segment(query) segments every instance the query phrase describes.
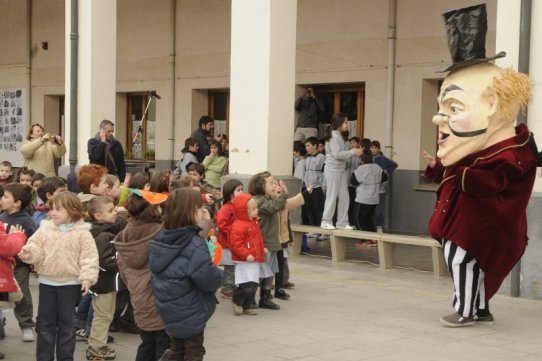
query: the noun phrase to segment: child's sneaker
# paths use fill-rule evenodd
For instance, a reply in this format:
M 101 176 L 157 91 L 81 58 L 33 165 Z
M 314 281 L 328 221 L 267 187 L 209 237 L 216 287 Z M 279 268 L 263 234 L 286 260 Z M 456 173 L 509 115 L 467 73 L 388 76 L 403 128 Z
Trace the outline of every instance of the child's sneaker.
M 99 348 L 99 350 L 103 354 L 105 359 L 108 360 L 112 360 L 116 358 L 116 351 L 112 348 L 106 345 L 103 346 Z
M 233 291 L 228 291 L 220 290 L 220 296 L 223 298 L 228 299 L 232 299 L 233 295 Z
M 248 315 L 257 315 L 258 313 L 256 309 L 249 308 L 244 310 L 243 309 L 242 313 Z
M 22 331 L 22 341 L 25 342 L 31 342 L 35 341 L 35 334 L 33 328 L 29 327 L 31 328 L 23 328 Z
M 289 281 L 285 283 L 284 282 L 283 287 L 285 289 L 291 289 L 295 288 L 295 283 L 289 282 Z
M 75 332 L 76 340 L 79 341 L 87 341 L 88 337 L 86 334 L 86 330 L 84 329 L 77 329 Z
M 321 226 L 320 227 L 324 229 L 330 230 L 334 230 L 335 228 L 335 226 L 332 226 L 334 225 L 326 222 L 321 222 Z
M 243 313 L 243 307 L 236 304 L 234 303 L 236 302 L 232 302 L 232 307 L 235 315 L 242 315 Z
M 321 234 L 317 239 L 317 241 L 325 241 L 330 239 L 330 236 L 329 235 Z
M 94 346 L 89 346 L 86 351 L 86 356 L 87 360 L 99 361 L 100 360 L 111 360 L 115 359 L 116 355 L 116 354 L 115 350 L 111 349 L 106 345 L 99 348 L 93 347 Z

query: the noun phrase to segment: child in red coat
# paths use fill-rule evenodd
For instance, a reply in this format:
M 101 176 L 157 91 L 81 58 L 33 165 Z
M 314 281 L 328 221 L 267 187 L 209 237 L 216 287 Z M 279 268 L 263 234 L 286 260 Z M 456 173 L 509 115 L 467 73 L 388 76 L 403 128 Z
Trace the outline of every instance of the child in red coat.
M 15 299 L 11 299 L 10 294 L 11 293 L 21 292 L 15 281 L 13 274 L 13 270 L 15 263 L 14 257 L 20 252 L 26 241 L 26 237 L 24 231 L 20 225 L 11 227 L 10 234 L 6 233 L 4 224 L 0 221 L 0 278 L 1 282 L 0 287 L 0 305 L 4 308 L 13 308 Z M 0 359 L 6 358 L 4 354 L 0 351 Z M 20 295 L 22 298 L 22 293 Z
M 230 248 L 233 260 L 236 264 L 235 271 L 235 283 L 237 287 L 234 292 L 232 305 L 235 314 L 239 315 L 243 314 L 256 315 L 257 312 L 251 305 L 258 287 L 260 275 L 260 267 L 264 260 L 264 254 L 268 252 L 264 245 L 263 238 L 258 223 L 258 211 L 257 202 L 248 194 L 241 194 L 232 201 L 236 218 L 231 227 L 229 234 Z
M 232 298 L 235 287 L 234 273 L 235 271 L 235 264 L 232 260 L 230 249 L 230 244 L 228 236 L 229 231 L 235 219 L 235 213 L 232 201 L 237 196 L 243 193 L 243 185 L 238 179 L 230 179 L 223 184 L 223 197 L 224 202 L 221 208 L 218 210 L 215 221 L 218 228 L 218 242 L 222 247 L 222 255 L 221 264 L 224 268 L 224 284 L 220 291 L 220 295 L 225 298 L 230 299 Z

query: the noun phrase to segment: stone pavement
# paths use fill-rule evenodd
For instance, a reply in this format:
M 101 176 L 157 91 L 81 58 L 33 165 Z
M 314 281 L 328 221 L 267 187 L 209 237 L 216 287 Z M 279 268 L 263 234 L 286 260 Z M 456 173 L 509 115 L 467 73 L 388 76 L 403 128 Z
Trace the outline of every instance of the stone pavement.
M 260 310 L 257 316 L 233 316 L 230 301 L 222 299 L 205 332 L 206 361 L 237 360 L 279 361 L 288 360 L 321 361 L 375 360 L 392 361 L 454 360 L 498 361 L 523 360 L 542 361 L 542 302 L 499 295 L 494 297 L 491 306 L 497 322 L 493 325 L 476 325 L 470 328 L 450 329 L 440 325 L 438 318 L 451 312 L 451 278 L 435 278 L 431 273 L 401 269 L 383 270 L 371 265 L 352 262 L 332 264 L 330 260 L 317 257 L 304 256 L 290 259 L 290 268 L 296 288 L 289 291 L 292 297 L 289 301 L 277 301 L 283 308 L 279 311 Z M 0 342 L 0 350 L 7 354 L 6 360 L 33 360 L 35 343 L 21 343 L 20 333 L 11 311 L 7 311 L 7 337 Z M 137 335 L 115 333 L 116 341 L 112 346 L 117 349 L 117 361 L 134 360 L 139 339 Z M 85 360 L 84 352 L 86 345 L 78 341 L 75 360 Z

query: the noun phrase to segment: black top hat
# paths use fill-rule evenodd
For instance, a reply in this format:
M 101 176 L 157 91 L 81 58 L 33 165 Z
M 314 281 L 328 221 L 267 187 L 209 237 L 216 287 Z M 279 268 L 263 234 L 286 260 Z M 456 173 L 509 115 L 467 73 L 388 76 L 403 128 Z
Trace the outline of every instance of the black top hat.
M 485 4 L 477 5 L 447 12 L 443 14 L 448 40 L 448 44 L 451 53 L 453 64 L 437 70 L 437 72 L 443 72 L 454 71 L 475 64 L 491 61 L 506 56 L 506 52 L 500 52 L 492 57 L 486 57 L 485 52 L 485 46 L 487 27 L 487 14 Z

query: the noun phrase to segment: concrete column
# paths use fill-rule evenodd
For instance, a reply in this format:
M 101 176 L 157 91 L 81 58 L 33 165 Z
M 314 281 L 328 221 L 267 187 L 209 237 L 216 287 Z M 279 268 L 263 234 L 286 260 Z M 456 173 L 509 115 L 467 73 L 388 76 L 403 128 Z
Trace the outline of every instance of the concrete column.
M 79 165 L 89 163 L 87 151 L 87 142 L 98 130 L 99 123 L 105 118 L 115 122 L 116 106 L 116 16 L 117 0 L 79 0 L 79 43 L 77 120 L 78 132 L 77 139 L 78 147 L 77 156 Z M 65 82 L 65 119 L 70 120 L 70 93 L 69 89 L 70 77 L 70 0 L 66 0 L 66 53 Z M 66 134 L 69 138 L 70 126 L 69 121 L 66 121 Z M 66 138 L 66 145 L 71 141 Z M 69 151 L 66 155 L 66 164 L 68 163 L 67 156 Z
M 542 50 L 538 45 L 542 39 L 542 4 L 538 1 L 533 1 L 531 24 L 530 70 L 529 75 L 533 82 L 533 99 L 528 110 L 528 125 L 530 129 L 535 135 L 539 148 L 542 144 L 542 66 Z M 511 67 L 518 70 L 521 5 L 521 1 L 501 1 L 497 3 L 497 15 L 496 52 L 503 50 L 507 52 L 507 57 L 497 60 L 497 64 L 502 67 Z M 538 193 L 542 192 L 542 178 L 537 176 L 533 191 Z
M 532 1 L 530 52 L 530 61 L 529 59 L 530 68 L 529 75 L 533 82 L 533 97 L 528 110 L 528 125 L 530 129 L 534 134 L 540 151 L 542 151 L 542 50 L 540 46 L 542 39 L 542 3 L 539 1 Z M 534 191 L 538 192 L 542 192 L 542 177 L 537 177 L 535 185 Z M 541 168 L 539 170 L 539 175 L 542 174 Z
M 495 52 L 505 51 L 507 53 L 506 57 L 497 60 L 496 64 L 504 68 L 509 67 L 516 69 L 518 68 L 520 25 L 520 1 L 501 0 L 497 2 L 496 42 Z M 489 56 L 494 54 L 485 54 Z
M 273 175 L 291 175 L 292 159 L 295 77 L 296 23 L 297 0 L 232 0 L 231 33 L 230 117 L 230 173 L 245 174 L 253 174 L 268 169 Z

